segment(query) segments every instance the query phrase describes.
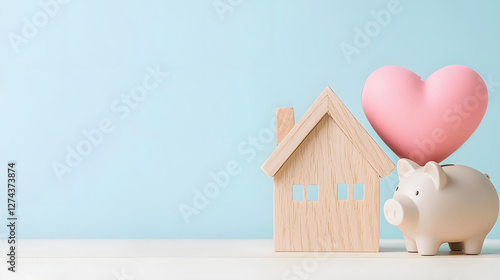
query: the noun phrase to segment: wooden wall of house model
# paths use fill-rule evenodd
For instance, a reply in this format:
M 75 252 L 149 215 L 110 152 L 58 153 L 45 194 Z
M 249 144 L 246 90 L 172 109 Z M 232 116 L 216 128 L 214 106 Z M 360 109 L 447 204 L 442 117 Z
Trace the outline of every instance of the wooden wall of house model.
M 278 146 L 261 168 L 269 176 L 274 177 L 274 241 L 275 251 L 344 251 L 377 252 L 379 248 L 379 178 L 387 176 L 395 167 L 389 158 L 375 142 L 330 88 L 326 87 L 322 93 L 298 122 L 294 123 L 293 108 L 278 108 L 277 113 L 277 136 Z

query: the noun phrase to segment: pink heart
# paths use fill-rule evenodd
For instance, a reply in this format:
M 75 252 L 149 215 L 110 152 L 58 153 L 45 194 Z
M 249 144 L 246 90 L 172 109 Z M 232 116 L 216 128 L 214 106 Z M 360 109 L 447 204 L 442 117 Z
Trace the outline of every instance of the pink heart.
M 429 161 L 441 162 L 459 148 L 472 134 L 478 126 L 486 111 L 488 100 L 488 94 L 486 86 L 480 75 L 470 68 L 459 65 L 451 65 L 434 72 L 427 80 L 422 81 L 420 77 L 407 69 L 397 66 L 384 66 L 373 72 L 366 80 L 362 93 L 362 103 L 363 109 L 370 123 L 381 138 L 400 158 L 408 158 L 422 165 Z

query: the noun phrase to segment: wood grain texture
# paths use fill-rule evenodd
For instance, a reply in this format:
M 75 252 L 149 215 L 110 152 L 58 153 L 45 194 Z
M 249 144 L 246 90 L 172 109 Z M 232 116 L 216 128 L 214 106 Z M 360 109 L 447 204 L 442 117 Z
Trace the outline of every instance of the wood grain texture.
M 294 109 L 292 108 L 277 108 L 277 114 L 276 112 L 277 120 L 277 145 L 285 138 L 287 134 L 291 131 L 295 124 L 294 113 Z
M 375 171 L 379 174 L 379 177 L 384 177 L 390 174 L 395 167 L 394 163 L 389 158 L 357 120 L 348 109 L 328 86 L 324 91 L 326 91 L 329 98 L 328 112 L 346 135 L 346 136 L 350 138 L 354 145 L 372 166 Z
M 262 166 L 262 170 L 270 177 L 274 176 L 281 167 L 293 152 L 300 144 L 314 127 L 327 112 L 327 95 L 321 94 L 307 111 L 301 119 L 297 122 L 293 128 L 280 143 L 275 150 Z
M 324 115 L 314 128 L 281 168 L 274 178 L 274 239 L 276 251 L 350 251 L 377 252 L 379 247 L 379 176 L 337 124 L 329 115 Z M 304 201 L 292 201 L 292 185 L 304 185 Z M 319 201 L 307 201 L 307 185 L 319 185 Z M 337 201 L 337 184 L 348 184 L 349 188 L 348 200 Z M 364 200 L 353 200 L 352 193 L 353 184 L 364 184 Z
M 263 171 L 269 176 L 274 176 L 314 127 L 315 127 L 325 114 L 329 114 L 337 124 L 341 130 L 351 141 L 361 154 L 373 168 L 381 178 L 388 175 L 395 167 L 392 162 L 340 100 L 329 87 L 326 87 L 317 99 L 293 128 L 279 144 L 275 150 L 262 166 Z

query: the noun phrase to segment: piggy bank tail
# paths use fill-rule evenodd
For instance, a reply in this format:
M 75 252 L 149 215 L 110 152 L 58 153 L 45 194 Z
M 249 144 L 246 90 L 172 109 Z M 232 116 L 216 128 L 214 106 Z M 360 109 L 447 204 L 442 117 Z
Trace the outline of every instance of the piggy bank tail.
M 490 176 L 488 174 L 484 173 L 485 176 L 489 179 L 490 179 Z

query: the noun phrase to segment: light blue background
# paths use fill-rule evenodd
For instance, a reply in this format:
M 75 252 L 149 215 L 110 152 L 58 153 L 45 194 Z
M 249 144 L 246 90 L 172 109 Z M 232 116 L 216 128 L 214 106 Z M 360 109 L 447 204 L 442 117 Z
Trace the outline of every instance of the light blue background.
M 360 99 L 363 82 L 371 72 L 384 65 L 395 64 L 409 69 L 425 78 L 439 68 L 452 64 L 462 64 L 473 68 L 486 80 L 500 81 L 500 36 L 500 1 L 401 1 L 402 9 L 349 63 L 338 46 L 343 42 L 353 44 L 356 26 L 362 29 L 373 19 L 371 12 L 386 9 L 388 1 L 230 1 L 234 6 L 220 17 L 210 1 L 70 1 L 15 53 L 8 36 L 12 31 L 20 35 L 24 17 L 31 19 L 41 8 L 37 1 L 0 1 L 0 167 L 10 160 L 18 161 L 19 188 L 18 194 L 19 238 L 272 238 L 272 181 L 259 168 L 275 147 L 274 138 L 255 150 L 255 157 L 238 152 L 238 146 L 249 147 L 249 137 L 256 137 L 268 128 L 276 107 L 295 107 L 296 120 L 301 117 L 326 85 L 331 86 L 346 105 L 396 163 L 397 158 L 378 138 L 363 114 Z M 447 162 L 469 165 L 491 175 L 493 183 L 500 187 L 499 143 L 500 85 L 489 82 L 490 100 L 485 118 L 475 133 Z M 54 161 L 64 163 L 67 145 L 74 148 L 84 137 L 81 131 L 96 128 L 103 118 L 110 118 L 116 127 L 61 183 L 51 168 Z M 186 223 L 180 213 L 179 205 L 192 205 L 194 191 L 213 181 L 209 174 L 223 170 L 229 161 L 236 161 L 242 170 L 209 204 Z M 171 75 L 122 121 L 109 107 L 112 103 L 141 83 L 148 67 L 157 66 Z M 396 182 L 394 176 L 381 180 L 381 204 L 392 195 Z M 403 238 L 398 229 L 390 225 L 381 217 L 381 238 Z M 0 222 L 6 219 L 6 187 L 0 193 Z M 496 226 L 488 238 L 500 238 L 500 226 Z M 0 168 L 0 178 L 5 178 L 6 167 Z M 6 226 L 1 226 L 0 234 L 7 237 Z

